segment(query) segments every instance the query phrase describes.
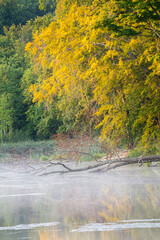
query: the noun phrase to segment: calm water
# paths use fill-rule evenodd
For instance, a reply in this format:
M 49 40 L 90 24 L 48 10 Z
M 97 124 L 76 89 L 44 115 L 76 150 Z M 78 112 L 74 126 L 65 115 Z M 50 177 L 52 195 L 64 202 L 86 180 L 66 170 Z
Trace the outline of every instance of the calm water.
M 4 170 L 0 170 L 0 240 L 13 240 L 22 239 L 45 240 L 83 240 L 138 240 L 142 239 L 149 240 L 159 240 L 160 232 L 160 169 L 156 168 L 138 167 L 125 167 L 107 173 L 99 174 L 87 173 L 64 175 L 56 175 L 41 177 Z

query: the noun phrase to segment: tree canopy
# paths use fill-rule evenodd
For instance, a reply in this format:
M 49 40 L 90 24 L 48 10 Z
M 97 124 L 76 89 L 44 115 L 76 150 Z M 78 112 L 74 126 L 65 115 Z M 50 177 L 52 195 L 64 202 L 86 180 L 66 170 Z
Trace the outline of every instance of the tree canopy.
M 130 146 L 140 141 L 146 143 L 159 139 L 160 81 L 160 64 L 159 45 L 160 41 L 159 8 L 157 1 L 105 1 L 96 0 L 87 4 L 79 4 L 71 1 L 68 11 L 64 11 L 62 16 L 55 20 L 46 28 L 41 32 L 36 32 L 33 37 L 33 41 L 27 44 L 26 49 L 33 56 L 32 61 L 35 70 L 39 76 L 37 82 L 30 86 L 30 90 L 33 94 L 33 101 L 44 102 L 48 104 L 53 102 L 56 95 L 59 99 L 59 106 L 60 110 L 68 121 L 84 125 L 86 120 L 93 123 L 92 127 L 101 127 L 101 135 L 103 138 L 124 139 Z M 65 4 L 67 1 L 61 1 Z
M 72 130 L 100 133 L 102 138 L 127 144 L 131 147 L 141 143 L 147 145 L 159 141 L 160 135 L 160 42 L 160 3 L 154 0 L 147 1 L 109 0 L 85 0 L 81 1 L 69 0 L 36 0 L 22 1 L 0 0 L 0 33 L 0 105 L 5 105 L 5 110 L 0 106 L 0 124 L 5 130 L 0 139 L 5 139 L 4 135 L 8 137 L 17 131 L 21 131 L 35 138 L 39 136 L 46 139 L 58 131 L 66 132 Z M 4 122 L 4 118 L 7 123 L 7 128 Z
M 42 16 L 47 13 L 49 12 L 53 12 L 55 8 L 55 5 L 52 10 L 51 6 L 51 2 L 48 2 L 47 6 L 43 9 L 39 7 L 39 0 L 1 0 L 0 3 L 0 33 L 3 34 L 4 34 L 3 28 L 5 27 L 3 26 L 9 27 L 13 24 L 17 25 L 21 24 L 22 25 L 26 24 L 28 20 L 33 19 L 34 19 L 38 16 Z M 44 11 L 45 9 L 46 11 L 46 12 Z

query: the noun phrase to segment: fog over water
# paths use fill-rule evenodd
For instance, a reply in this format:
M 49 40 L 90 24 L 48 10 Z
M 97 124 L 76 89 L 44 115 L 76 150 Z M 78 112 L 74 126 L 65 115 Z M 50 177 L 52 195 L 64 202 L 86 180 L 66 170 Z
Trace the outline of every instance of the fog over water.
M 59 175 L 35 176 L 25 173 L 20 173 L 18 167 L 13 169 L 2 166 L 0 172 L 0 240 L 30 239 L 39 240 L 63 240 L 81 240 L 99 240 L 108 239 L 117 240 L 121 239 L 126 240 L 137 240 L 142 239 L 149 240 L 153 239 L 159 240 L 160 232 L 160 168 L 139 167 L 135 166 L 128 167 L 124 167 L 105 173 L 91 173 L 85 172 Z

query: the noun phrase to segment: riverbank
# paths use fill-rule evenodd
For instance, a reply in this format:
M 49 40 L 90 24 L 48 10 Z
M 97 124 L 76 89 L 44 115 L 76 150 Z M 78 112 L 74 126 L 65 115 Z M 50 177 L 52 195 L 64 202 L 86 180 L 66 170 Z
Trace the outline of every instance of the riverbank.
M 143 155 L 142 149 L 125 150 L 123 149 L 110 148 L 106 145 L 102 145 L 97 142 L 99 141 L 87 139 L 80 142 L 80 140 L 68 139 L 63 142 L 61 138 L 56 141 L 55 140 L 43 141 L 29 141 L 14 143 L 4 143 L 0 145 L 0 162 L 4 164 L 8 164 L 11 169 L 15 167 L 19 166 L 20 171 L 25 171 L 29 173 L 36 174 L 42 173 L 49 169 L 49 171 L 55 170 L 56 171 L 60 171 L 67 170 L 67 168 L 74 169 L 78 168 L 80 169 L 87 168 L 89 171 L 92 165 L 94 169 L 104 166 L 105 169 L 105 161 L 111 161 L 115 159 L 120 159 L 119 160 L 127 158 L 127 159 L 135 157 L 138 159 L 135 163 L 139 164 L 139 157 L 142 157 Z M 143 165 L 150 166 L 154 166 L 158 167 L 159 163 L 152 163 L 151 159 L 149 162 Z M 143 164 L 141 161 L 140 164 Z

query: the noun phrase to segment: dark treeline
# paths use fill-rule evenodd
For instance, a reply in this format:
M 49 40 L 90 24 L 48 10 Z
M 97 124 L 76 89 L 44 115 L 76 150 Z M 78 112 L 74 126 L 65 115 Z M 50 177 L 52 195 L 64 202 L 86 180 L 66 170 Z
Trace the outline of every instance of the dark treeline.
M 44 110 L 45 108 L 43 105 L 33 104 L 30 96 L 27 91 L 30 83 L 37 77 L 32 72 L 28 56 L 25 52 L 25 47 L 28 41 L 32 41 L 32 34 L 37 30 L 48 25 L 53 18 L 55 10 L 55 6 L 54 2 L 48 1 L 45 6 L 43 1 L 39 3 L 39 0 L 1 0 L 0 3 L 0 77 L 0 136 L 1 142 L 10 141 L 16 141 L 28 139 L 47 138 L 58 129 L 59 122 L 56 117 L 54 110 L 49 114 Z M 25 80 L 27 78 L 28 84 L 27 86 Z M 41 132 L 38 130 L 42 129 Z

